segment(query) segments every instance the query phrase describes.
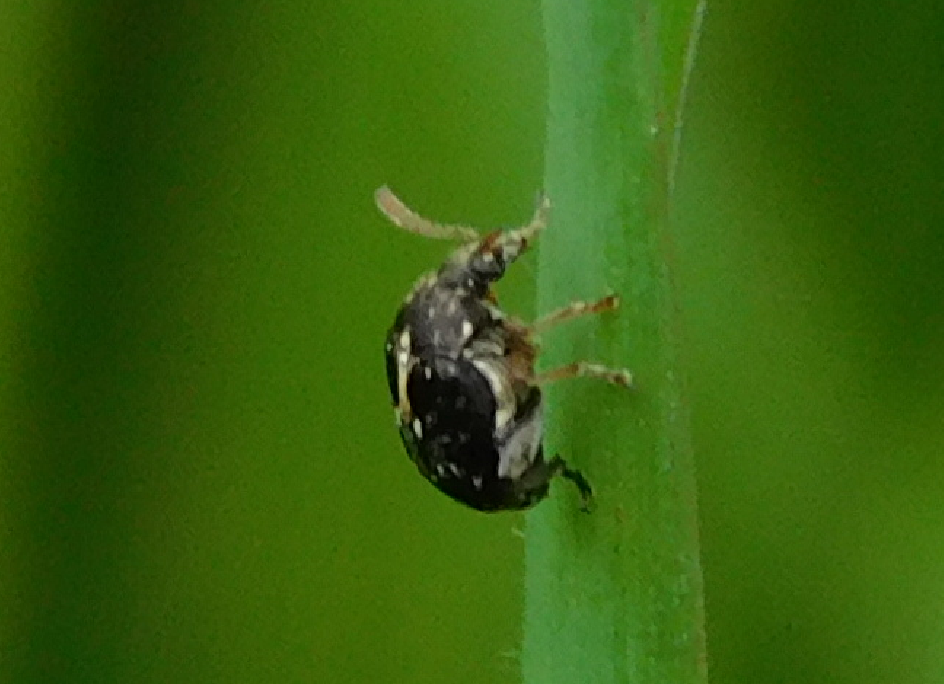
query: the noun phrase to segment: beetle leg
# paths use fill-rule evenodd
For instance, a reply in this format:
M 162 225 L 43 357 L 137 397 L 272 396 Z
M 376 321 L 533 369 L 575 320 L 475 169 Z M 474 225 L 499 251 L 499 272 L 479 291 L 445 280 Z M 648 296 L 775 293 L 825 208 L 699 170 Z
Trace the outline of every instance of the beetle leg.
M 556 456 L 549 462 L 564 478 L 570 480 L 577 488 L 582 499 L 581 510 L 585 512 L 590 512 L 593 499 L 593 494 L 592 489 L 589 483 L 580 471 L 569 467 L 565 461 L 559 456 Z
M 626 369 L 618 369 L 584 361 L 578 361 L 535 375 L 534 384 L 542 384 L 563 379 L 589 377 L 601 379 L 609 383 L 629 388 L 633 386 L 633 380 L 631 372 Z
M 584 315 L 593 314 L 616 310 L 620 304 L 619 295 L 611 294 L 595 302 L 576 301 L 549 313 L 535 321 L 530 327 L 534 333 L 540 333 L 559 324 Z
M 577 488 L 582 500 L 581 509 L 586 512 L 590 511 L 593 493 L 589 483 L 580 471 L 570 467 L 561 456 L 556 456 L 548 461 L 541 460 L 531 465 L 520 476 L 517 482 L 524 492 L 546 491 L 545 487 L 555 476 L 559 475 L 572 482 Z

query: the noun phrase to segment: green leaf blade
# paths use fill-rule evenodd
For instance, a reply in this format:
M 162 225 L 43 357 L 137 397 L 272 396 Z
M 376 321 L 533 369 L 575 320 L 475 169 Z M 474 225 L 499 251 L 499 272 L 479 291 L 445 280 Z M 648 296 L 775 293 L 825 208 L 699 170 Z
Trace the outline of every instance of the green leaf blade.
M 559 682 L 702 682 L 705 678 L 702 594 L 698 551 L 694 469 L 680 359 L 680 337 L 672 287 L 673 258 L 669 219 L 669 189 L 680 89 L 690 64 L 690 34 L 679 30 L 683 13 L 691 30 L 696 3 L 638 3 L 545 1 L 549 66 L 549 111 L 545 185 L 554 205 L 552 222 L 540 246 L 538 284 L 539 312 L 547 311 L 578 298 L 592 300 L 614 290 L 623 297 L 620 311 L 575 321 L 545 335 L 542 365 L 547 369 L 579 359 L 632 368 L 638 384 L 633 392 L 583 379 L 561 383 L 547 388 L 545 447 L 585 472 L 595 488 L 596 510 L 591 516 L 578 512 L 574 495 L 555 484 L 555 495 L 528 516 L 525 632 L 523 654 L 524 681 L 543 684 Z

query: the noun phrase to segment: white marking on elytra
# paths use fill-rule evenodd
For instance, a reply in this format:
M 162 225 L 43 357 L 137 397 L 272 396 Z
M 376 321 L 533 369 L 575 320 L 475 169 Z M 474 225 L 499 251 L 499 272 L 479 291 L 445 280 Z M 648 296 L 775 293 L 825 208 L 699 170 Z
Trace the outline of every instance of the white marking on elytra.
M 495 416 L 496 430 L 500 431 L 514 418 L 514 407 L 505 404 L 497 406 Z
M 503 478 L 518 479 L 524 471 L 534 463 L 541 445 L 542 421 L 541 413 L 537 409 L 527 422 L 519 422 L 507 441 L 500 447 L 499 454 L 498 475 Z
M 473 324 L 468 320 L 463 320 L 461 327 L 462 331 L 462 335 L 465 340 L 471 337 L 474 331 Z
M 481 490 L 483 482 L 482 476 L 473 475 L 471 479 L 473 484 L 474 488 L 478 490 Z
M 432 370 L 429 366 L 425 366 L 424 369 L 424 375 L 427 380 L 431 380 L 432 376 Z
M 412 424 L 413 430 L 419 440 L 423 438 L 423 432 L 422 423 L 419 418 L 415 418 Z
M 456 477 L 460 477 L 462 474 L 462 470 L 454 463 L 450 462 L 449 464 L 449 468 Z
M 495 428 L 499 433 L 510 424 L 514 417 L 516 409 L 516 400 L 509 376 L 503 372 L 503 368 L 496 362 L 486 359 L 473 360 L 473 364 L 476 368 L 485 378 L 489 385 L 496 403 L 495 416 Z
M 397 345 L 398 349 L 397 358 L 397 385 L 398 407 L 402 414 L 409 416 L 411 409 L 407 389 L 407 383 L 409 374 L 411 367 L 410 349 L 411 343 L 409 328 L 405 327 L 399 336 Z

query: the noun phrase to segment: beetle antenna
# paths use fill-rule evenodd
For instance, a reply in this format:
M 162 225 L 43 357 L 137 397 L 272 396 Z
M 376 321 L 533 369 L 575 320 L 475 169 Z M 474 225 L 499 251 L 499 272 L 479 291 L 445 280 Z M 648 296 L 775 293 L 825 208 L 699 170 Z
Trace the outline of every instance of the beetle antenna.
M 479 233 L 472 227 L 455 224 L 442 224 L 423 217 L 406 206 L 392 191 L 388 186 L 382 186 L 375 191 L 375 201 L 378 208 L 391 222 L 403 229 L 429 238 L 438 239 L 460 240 L 466 242 L 474 242 L 480 239 Z

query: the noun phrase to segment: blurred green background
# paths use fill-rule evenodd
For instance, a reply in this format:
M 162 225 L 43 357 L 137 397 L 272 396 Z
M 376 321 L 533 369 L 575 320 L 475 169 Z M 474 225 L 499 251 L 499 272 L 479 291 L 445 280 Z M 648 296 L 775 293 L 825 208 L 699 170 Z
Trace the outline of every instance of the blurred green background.
M 0 3 L 0 678 L 5 682 L 518 682 L 524 515 L 481 516 L 447 501 L 414 474 L 393 427 L 381 361 L 383 333 L 413 277 L 443 256 L 445 247 L 397 231 L 376 214 L 370 193 L 385 181 L 430 216 L 490 225 L 526 219 L 541 179 L 546 79 L 538 0 L 440 3 L 64 2 Z M 711 2 L 689 101 L 675 212 L 699 474 L 711 680 L 718 682 L 944 682 L 944 146 L 944 24 L 937 3 Z M 509 308 L 533 314 L 532 260 L 501 291 Z

